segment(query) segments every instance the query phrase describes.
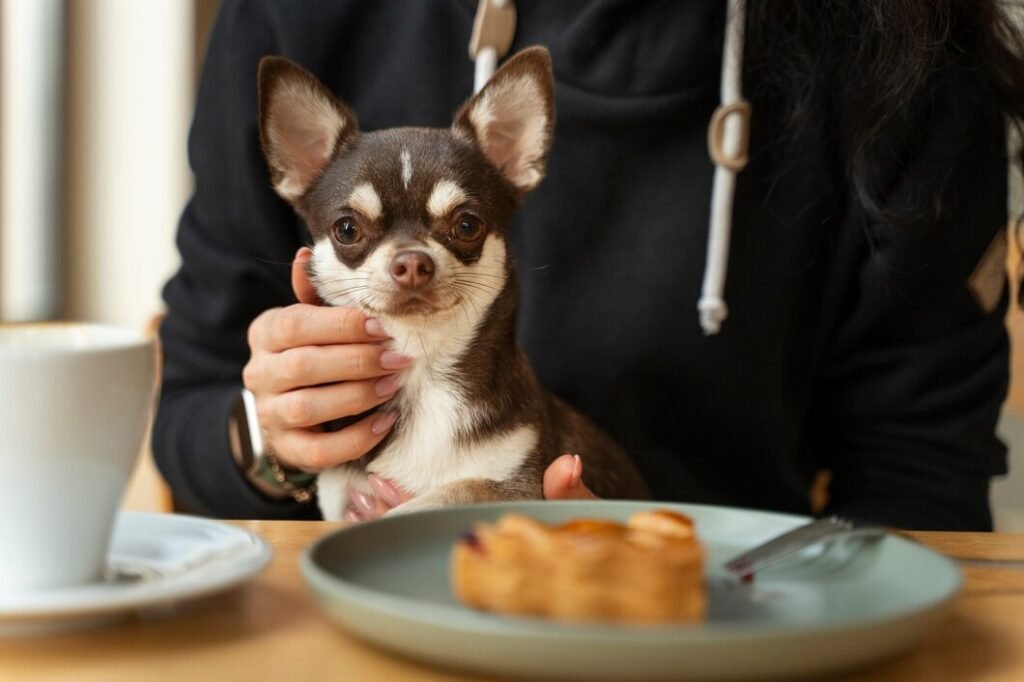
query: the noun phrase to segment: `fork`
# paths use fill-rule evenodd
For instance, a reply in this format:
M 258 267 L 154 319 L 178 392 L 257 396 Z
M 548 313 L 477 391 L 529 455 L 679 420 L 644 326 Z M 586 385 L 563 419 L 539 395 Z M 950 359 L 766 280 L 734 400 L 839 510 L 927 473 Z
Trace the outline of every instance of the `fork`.
M 852 521 L 839 517 L 831 516 L 798 527 L 782 534 L 731 559 L 724 564 L 725 569 L 731 573 L 744 578 L 750 576 L 755 572 L 794 553 L 815 545 L 836 540 L 875 540 L 885 535 L 887 530 L 881 527 L 873 526 L 856 527 Z

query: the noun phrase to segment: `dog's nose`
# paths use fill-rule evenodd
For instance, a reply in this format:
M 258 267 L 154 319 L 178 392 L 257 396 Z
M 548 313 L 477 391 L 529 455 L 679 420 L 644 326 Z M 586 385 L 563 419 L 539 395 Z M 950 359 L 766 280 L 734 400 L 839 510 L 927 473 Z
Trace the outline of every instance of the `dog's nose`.
M 399 252 L 393 259 L 390 266 L 390 272 L 393 280 L 402 288 L 415 289 L 426 286 L 431 280 L 435 270 L 435 263 L 427 253 L 421 251 L 411 250 Z

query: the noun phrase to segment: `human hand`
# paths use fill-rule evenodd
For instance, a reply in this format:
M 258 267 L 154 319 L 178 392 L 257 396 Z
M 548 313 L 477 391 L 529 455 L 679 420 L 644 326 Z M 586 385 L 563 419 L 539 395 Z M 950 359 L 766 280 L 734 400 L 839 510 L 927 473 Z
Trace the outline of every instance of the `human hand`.
M 348 489 L 348 504 L 344 513 L 345 521 L 356 522 L 371 520 L 382 516 L 396 506 L 415 497 L 399 488 L 389 481 L 371 474 L 369 478 L 372 494 L 352 487 Z M 579 455 L 565 454 L 553 461 L 546 470 L 543 479 L 543 497 L 548 500 L 589 499 L 598 499 L 582 481 L 582 461 Z
M 377 412 L 335 432 L 323 432 L 316 427 L 324 423 L 364 412 L 388 401 L 400 389 L 399 371 L 411 365 L 411 359 L 381 345 L 388 337 L 380 323 L 351 308 L 324 307 L 307 277 L 306 266 L 313 253 L 305 247 L 298 252 L 292 266 L 292 286 L 300 303 L 263 312 L 250 326 L 248 337 L 251 356 L 243 371 L 243 383 L 253 393 L 265 445 L 282 465 L 317 472 L 363 456 L 385 436 L 398 418 L 396 412 Z
M 364 491 L 353 486 L 349 486 L 347 493 L 348 502 L 342 517 L 350 522 L 359 522 L 372 520 L 382 516 L 395 507 L 413 498 L 413 494 L 407 492 L 388 480 L 370 473 L 367 478 L 371 488 L 371 492 Z
M 598 499 L 596 495 L 586 487 L 582 480 L 583 466 L 581 458 L 578 454 L 565 454 L 556 459 L 549 465 L 544 474 L 543 483 L 544 499 L 549 500 Z

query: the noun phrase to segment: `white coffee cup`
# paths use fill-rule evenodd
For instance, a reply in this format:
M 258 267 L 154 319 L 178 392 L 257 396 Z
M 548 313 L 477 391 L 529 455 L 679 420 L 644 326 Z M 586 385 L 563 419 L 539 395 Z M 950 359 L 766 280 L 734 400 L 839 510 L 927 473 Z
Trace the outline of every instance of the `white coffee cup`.
M 86 584 L 101 579 L 115 518 L 131 471 L 149 423 L 155 388 L 156 364 L 155 342 L 136 332 L 107 326 L 70 323 L 0 324 L 0 594 Z

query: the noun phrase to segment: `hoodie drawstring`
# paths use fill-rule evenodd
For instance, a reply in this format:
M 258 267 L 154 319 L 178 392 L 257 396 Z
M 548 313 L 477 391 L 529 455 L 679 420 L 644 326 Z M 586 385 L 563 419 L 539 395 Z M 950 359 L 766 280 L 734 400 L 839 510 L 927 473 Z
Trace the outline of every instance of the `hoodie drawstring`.
M 469 57 L 475 63 L 474 94 L 480 91 L 494 73 L 498 59 L 508 53 L 514 37 L 516 24 L 516 10 L 512 0 L 480 0 L 475 17 L 469 47 Z
M 720 105 L 715 110 L 708 128 L 708 145 L 710 157 L 715 165 L 704 277 L 698 306 L 701 326 L 706 336 L 716 334 L 729 314 L 723 295 L 728 263 L 736 176 L 747 164 L 751 107 L 742 97 L 741 88 L 745 0 L 727 0 L 727 16 L 722 60 Z M 480 0 L 475 17 L 468 53 L 475 65 L 474 93 L 479 92 L 494 73 L 497 63 L 511 48 L 516 26 L 516 12 L 513 0 Z
M 716 334 L 729 314 L 724 297 L 724 288 L 727 271 L 736 175 L 745 167 L 748 159 L 749 127 L 751 111 L 749 103 L 743 100 L 741 90 L 743 39 L 745 16 L 745 0 L 728 0 L 728 12 L 723 51 L 721 79 L 721 103 L 716 109 L 709 124 L 708 139 L 709 154 L 715 166 L 705 269 L 700 300 L 698 306 L 701 326 L 706 336 Z

